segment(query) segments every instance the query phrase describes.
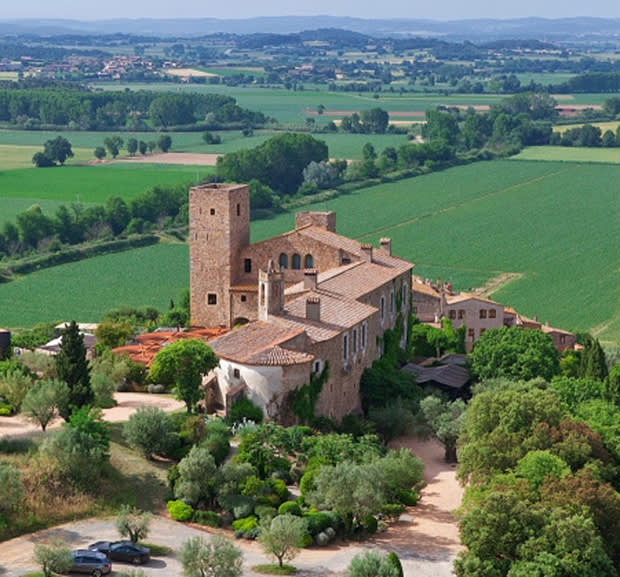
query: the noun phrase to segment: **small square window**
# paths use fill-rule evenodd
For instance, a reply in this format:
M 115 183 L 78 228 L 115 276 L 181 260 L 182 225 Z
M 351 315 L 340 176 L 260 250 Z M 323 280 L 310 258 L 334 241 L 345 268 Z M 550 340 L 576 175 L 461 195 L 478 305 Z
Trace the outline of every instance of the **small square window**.
M 210 210 L 210 215 L 215 215 L 215 210 L 216 209 L 212 208 Z
M 480 336 L 482 336 L 482 335 L 486 330 L 485 328 L 481 328 L 480 331 Z
M 471 337 L 473 339 L 475 335 L 475 332 L 473 328 L 469 328 L 468 331 L 468 337 Z
M 486 319 L 487 317 L 487 310 L 485 309 L 480 309 L 479 314 L 479 318 L 482 319 Z
M 463 309 L 459 309 L 458 312 L 458 319 L 462 319 L 465 318 L 465 310 Z
M 496 318 L 496 310 L 494 309 L 489 309 L 489 315 L 488 313 L 489 318 Z
M 456 311 L 454 310 L 450 310 L 449 313 L 449 318 L 453 320 L 456 319 Z
M 250 273 L 252 270 L 252 261 L 250 258 L 246 258 L 245 260 L 244 258 L 244 272 L 246 273 Z
M 242 303 L 247 301 L 247 299 L 246 295 L 241 295 L 240 299 Z
M 214 293 L 209 293 L 207 296 L 207 304 L 210 305 L 216 305 L 217 303 L 217 295 Z
M 239 379 L 240 377 L 240 370 L 236 368 L 233 371 L 233 375 L 235 379 Z

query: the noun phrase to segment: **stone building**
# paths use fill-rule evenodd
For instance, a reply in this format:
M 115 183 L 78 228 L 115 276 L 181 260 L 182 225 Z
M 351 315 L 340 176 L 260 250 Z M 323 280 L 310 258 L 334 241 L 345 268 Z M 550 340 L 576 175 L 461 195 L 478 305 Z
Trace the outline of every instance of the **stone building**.
M 499 328 L 503 326 L 519 326 L 523 328 L 538 329 L 550 335 L 556 348 L 560 352 L 568 348 L 572 349 L 575 345 L 575 337 L 570 332 L 550 327 L 548 323 L 544 325 L 536 319 L 532 320 L 516 312 L 515 310 L 478 295 L 465 292 L 453 293 L 451 283 L 443 283 L 439 280 L 435 283 L 414 276 L 412 282 L 412 311 L 422 322 L 431 323 L 438 323 L 443 316 L 449 318 L 456 329 L 465 323 L 466 329 L 465 345 L 468 351 L 472 350 L 475 342 L 485 331 L 491 328 Z
M 412 264 L 391 255 L 391 239 L 382 239 L 378 249 L 337 234 L 335 212 L 303 212 L 296 214 L 295 230 L 257 243 L 249 244 L 249 193 L 246 186 L 211 184 L 190 189 L 190 282 L 192 326 L 237 328 L 209 343 L 220 359 L 214 393 L 216 403 L 225 409 L 238 394 L 244 394 L 264 409 L 269 418 L 285 419 L 287 393 L 309 382 L 312 373 L 321 373 L 328 362 L 329 374 L 316 404 L 316 413 L 338 419 L 349 413 L 360 411 L 359 381 L 363 370 L 381 355 L 385 330 L 394 328 L 399 317 L 405 319 L 409 314 Z

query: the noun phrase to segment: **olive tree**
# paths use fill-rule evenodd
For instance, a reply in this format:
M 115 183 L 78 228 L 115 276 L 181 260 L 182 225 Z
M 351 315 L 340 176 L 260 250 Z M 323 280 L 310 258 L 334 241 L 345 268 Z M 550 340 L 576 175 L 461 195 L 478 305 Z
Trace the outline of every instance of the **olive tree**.
M 191 538 L 183 544 L 180 553 L 180 557 L 185 577 L 239 577 L 243 574 L 242 567 L 242 552 L 226 538 L 220 535 L 215 535 L 208 540 L 202 537 Z
M 304 536 L 308 533 L 308 524 L 306 519 L 289 514 L 279 515 L 272 519 L 270 524 L 262 527 L 259 535 L 258 540 L 266 554 L 276 556 L 280 568 L 284 561 L 289 561 L 295 558 L 300 548 L 302 548 Z
M 125 424 L 123 430 L 123 434 L 130 445 L 139 450 L 148 459 L 152 459 L 153 454 L 158 454 L 162 455 L 167 453 L 171 445 L 174 429 L 173 424 L 170 418 L 164 411 L 157 407 L 140 407 L 129 419 Z
M 41 426 L 42 430 L 45 431 L 48 424 L 56 418 L 63 407 L 66 407 L 69 401 L 69 389 L 66 383 L 56 380 L 46 380 L 35 383 L 28 391 L 22 403 L 22 413 L 31 421 Z
M 117 529 L 122 537 L 128 537 L 132 543 L 136 543 L 141 540 L 147 537 L 149 530 L 149 526 L 151 519 L 151 513 L 143 511 L 137 508 L 126 505 L 122 505 L 115 522 Z
M 453 402 L 445 402 L 435 396 L 428 396 L 420 402 L 420 406 L 425 419 L 436 437 L 444 446 L 445 450 L 445 460 L 448 462 L 456 462 L 457 457 L 456 450 L 457 442 L 465 417 L 466 406 L 464 402 L 459 399 Z
M 72 566 L 73 562 L 70 549 L 60 541 L 54 541 L 48 545 L 40 543 L 35 546 L 34 553 L 34 561 L 41 566 L 44 577 L 51 577 L 55 573 L 67 573 Z
M 387 556 L 375 551 L 369 550 L 355 556 L 352 560 L 347 570 L 347 577 L 399 577 L 399 573 L 393 562 L 389 560 Z

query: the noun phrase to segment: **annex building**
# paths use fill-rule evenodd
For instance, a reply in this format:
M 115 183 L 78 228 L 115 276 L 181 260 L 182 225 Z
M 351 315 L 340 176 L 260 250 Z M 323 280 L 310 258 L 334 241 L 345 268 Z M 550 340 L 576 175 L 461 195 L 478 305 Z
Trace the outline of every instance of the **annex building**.
M 359 384 L 362 372 L 382 355 L 384 331 L 395 327 L 398 318 L 408 318 L 413 264 L 391 255 L 391 239 L 381 239 L 379 248 L 336 234 L 336 216 L 334 212 L 301 212 L 296 215 L 294 230 L 257 243 L 250 243 L 250 207 L 248 186 L 242 185 L 210 184 L 190 188 L 189 207 L 190 231 L 190 283 L 192 326 L 233 329 L 209 343 L 220 360 L 215 372 L 217 378 L 211 385 L 216 405 L 224 409 L 242 393 L 263 409 L 269 419 L 286 417 L 284 403 L 289 392 L 308 383 L 312 373 L 321 373 L 329 362 L 329 374 L 316 404 L 316 414 L 340 419 L 347 414 L 361 411 Z

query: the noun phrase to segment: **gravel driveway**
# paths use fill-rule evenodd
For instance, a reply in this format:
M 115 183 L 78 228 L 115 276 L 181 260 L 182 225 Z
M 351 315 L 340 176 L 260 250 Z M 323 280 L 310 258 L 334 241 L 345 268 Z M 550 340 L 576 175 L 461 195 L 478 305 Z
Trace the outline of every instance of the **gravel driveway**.
M 33 563 L 33 551 L 36 543 L 45 542 L 54 537 L 60 538 L 74 548 L 82 548 L 97 540 L 119 539 L 112 519 L 91 519 L 65 524 L 54 528 L 0 543 L 0 576 L 5 577 L 18 577 L 40 569 Z M 299 569 L 297 576 L 302 577 L 337 576 L 344 575 L 351 558 L 364 549 L 360 544 L 343 546 L 336 545 L 321 549 L 303 550 L 293 563 Z M 435 556 L 419 555 L 413 548 L 402 543 L 378 539 L 374 542 L 365 543 L 368 547 L 386 551 L 395 550 L 401 559 L 406 577 L 452 577 L 453 553 L 445 552 Z M 153 517 L 148 542 L 167 545 L 177 551 L 184 541 L 196 535 L 209 536 L 208 532 L 160 517 Z M 183 576 L 181 564 L 175 554 L 164 557 L 154 558 L 142 568 L 147 576 L 154 577 L 179 577 Z M 256 543 L 236 539 L 235 544 L 242 548 L 244 556 L 244 576 L 258 576 L 250 568 L 256 564 L 269 562 Z M 116 562 L 114 566 L 115 571 L 132 570 L 132 566 Z M 397 526 L 389 531 L 396 536 L 399 530 Z M 409 523 L 405 517 L 403 524 Z

